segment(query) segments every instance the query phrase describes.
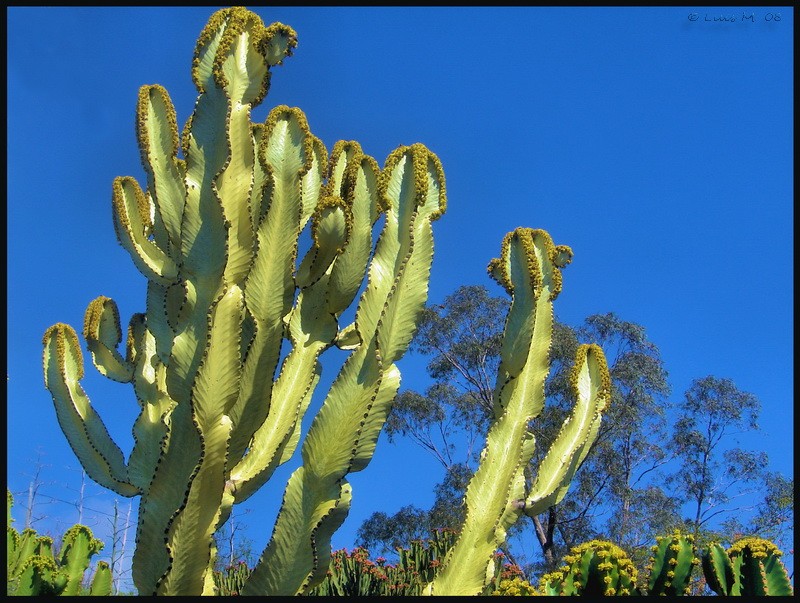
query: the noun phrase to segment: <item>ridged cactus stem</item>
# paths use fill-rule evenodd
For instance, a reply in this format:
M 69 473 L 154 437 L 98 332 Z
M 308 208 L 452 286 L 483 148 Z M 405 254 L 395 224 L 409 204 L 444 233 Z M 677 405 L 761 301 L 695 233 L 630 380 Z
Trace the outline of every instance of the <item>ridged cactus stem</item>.
M 696 555 L 693 534 L 684 534 L 677 530 L 667 537 L 657 537 L 657 544 L 652 547 L 652 555 L 649 560 L 648 566 L 649 572 L 646 588 L 647 595 L 668 596 L 679 596 L 689 594 L 691 578 L 694 568 L 700 564 L 700 560 Z
M 198 37 L 191 73 L 199 94 L 193 112 L 180 134 L 168 91 L 157 85 L 142 86 L 137 103 L 137 137 L 147 181 L 144 189 L 131 177 L 117 177 L 112 186 L 113 222 L 119 241 L 148 280 L 145 311 L 130 318 L 124 354 L 119 313 L 113 300 L 102 295 L 88 304 L 82 332 L 96 368 L 109 378 L 132 385 L 141 411 L 133 426 L 134 445 L 127 462 L 82 389 L 83 359 L 76 331 L 61 322 L 48 329 L 44 338 L 44 373 L 62 429 L 91 478 L 123 496 L 141 496 L 132 574 L 139 594 L 212 594 L 215 534 L 230 516 L 231 508 L 254 494 L 300 446 L 302 421 L 320 378 L 322 353 L 334 345 L 351 353 L 302 446 L 303 465 L 291 478 L 273 536 L 249 588 L 260 594 L 302 592 L 323 574 L 330 551 L 330 537 L 348 511 L 350 490 L 344 476 L 367 466 L 400 379 L 395 362 L 404 354 L 426 300 L 433 249 L 431 224 L 445 209 L 444 175 L 438 159 L 421 144 L 402 147 L 390 155 L 383 170 L 354 141 L 335 143 L 331 157 L 299 109 L 278 105 L 260 125 L 251 123 L 251 110 L 265 98 L 272 68 L 293 52 L 297 34 L 279 22 L 266 27 L 256 14 L 239 7 L 216 11 Z M 353 325 L 338 324 L 367 279 Z M 310 231 L 312 247 L 300 258 L 303 233 Z M 371 232 L 382 215 L 386 223 L 376 243 Z
M 348 514 L 351 492 L 345 477 L 347 473 L 363 469 L 371 459 L 377 439 L 399 385 L 400 374 L 394 363 L 404 352 L 426 299 L 425 283 L 428 278 L 433 253 L 431 222 L 442 213 L 445 203 L 443 174 L 438 159 L 421 145 L 400 148 L 389 157 L 378 185 L 379 198 L 386 209 L 386 219 L 370 268 L 368 285 L 360 299 L 353 329 L 357 343 L 331 388 L 318 415 L 314 418 L 302 449 L 303 465 L 291 475 L 271 541 L 249 579 L 242 593 L 295 594 L 309 590 L 324 577 L 330 555 L 330 537 Z M 295 560 L 291 567 L 286 567 L 282 560 L 288 558 Z
M 617 596 L 639 594 L 636 588 L 636 583 L 638 572 L 626 552 L 608 541 L 593 540 L 574 547 L 565 558 L 566 565 L 554 572 L 542 576 L 540 583 L 540 593 L 549 596 Z
M 495 420 L 489 430 L 479 466 L 467 488 L 465 521 L 457 541 L 445 559 L 443 569 L 425 590 L 428 595 L 474 595 L 480 593 L 494 573 L 494 552 L 505 542 L 506 532 L 523 510 L 557 502 L 566 492 L 571 478 L 597 434 L 601 416 L 610 396 L 610 379 L 602 350 L 596 345 L 580 346 L 572 376 L 577 404 L 542 463 L 533 491 L 526 502 L 524 471 L 533 457 L 535 441 L 527 425 L 541 413 L 545 402 L 544 385 L 548 373 L 553 319 L 552 303 L 561 290 L 561 269 L 571 261 L 572 252 L 567 246 L 555 246 L 548 232 L 519 227 L 504 239 L 500 258 L 490 262 L 489 272 L 513 297 L 506 322 L 494 398 Z
M 780 559 L 782 552 L 770 541 L 755 537 L 747 537 L 734 542 L 726 551 L 719 543 L 711 543 L 702 555 L 702 567 L 708 585 L 718 596 L 789 596 L 794 594 L 787 570 Z

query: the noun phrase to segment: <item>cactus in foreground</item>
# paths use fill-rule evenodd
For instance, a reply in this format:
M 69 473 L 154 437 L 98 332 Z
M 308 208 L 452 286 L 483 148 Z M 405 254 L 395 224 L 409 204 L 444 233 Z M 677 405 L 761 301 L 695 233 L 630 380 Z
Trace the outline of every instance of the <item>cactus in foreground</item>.
M 539 586 L 541 594 L 553 596 L 618 596 L 639 594 L 636 590 L 637 569 L 624 550 L 607 541 L 594 540 L 575 546 L 564 559 L 566 565 L 554 572 L 542 576 Z
M 445 183 L 440 160 L 420 143 L 398 147 L 381 168 L 352 141 L 337 141 L 330 153 L 312 133 L 301 110 L 279 105 L 263 123 L 250 123 L 251 110 L 266 97 L 271 69 L 293 53 L 297 34 L 279 22 L 266 27 L 256 14 L 238 6 L 214 13 L 197 41 L 191 74 L 200 96 L 181 134 L 168 92 L 158 84 L 141 87 L 137 109 L 137 136 L 147 180 L 145 190 L 130 176 L 113 180 L 113 219 L 118 239 L 147 280 L 146 308 L 129 319 L 125 349 L 117 305 L 103 295 L 88 304 L 82 333 L 96 369 L 108 378 L 132 385 L 141 411 L 133 426 L 134 446 L 127 458 L 111 437 L 81 386 L 83 359 L 76 330 L 59 322 L 44 335 L 44 373 L 62 429 L 91 479 L 123 496 L 141 496 L 132 573 L 139 594 L 214 594 L 215 534 L 230 517 L 232 506 L 250 498 L 299 447 L 302 463 L 289 478 L 271 538 L 240 592 L 244 595 L 305 594 L 324 578 L 329 563 L 331 536 L 348 514 L 351 492 L 346 476 L 367 467 L 401 378 L 395 362 L 405 353 L 426 300 L 433 249 L 432 223 L 446 210 Z M 496 570 L 494 554 L 520 513 L 535 514 L 560 501 L 595 438 L 611 385 L 600 347 L 581 346 L 572 375 L 577 403 L 526 492 L 526 473 L 535 445 L 527 424 L 542 411 L 553 318 L 552 303 L 562 287 L 560 269 L 572 260 L 570 248 L 554 245 L 546 231 L 519 228 L 505 237 L 500 258 L 491 262 L 489 271 L 512 295 L 495 394 L 495 416 L 480 466 L 467 489 L 465 523 L 438 572 L 423 590 L 430 594 L 478 594 L 490 583 Z M 321 375 L 321 355 L 334 346 L 350 352 L 301 443 L 301 424 Z M 376 242 L 371 233 L 380 218 L 384 222 Z
M 146 191 L 131 177 L 118 177 L 113 184 L 113 220 L 119 241 L 147 279 L 146 311 L 130 318 L 125 350 L 115 301 L 100 295 L 86 309 L 83 334 L 96 369 L 111 379 L 132 384 L 141 410 L 133 428 L 135 443 L 127 462 L 81 387 L 83 360 L 76 332 L 68 324 L 55 324 L 44 335 L 44 372 L 61 427 L 91 478 L 123 496 L 141 496 L 132 578 L 140 594 L 209 594 L 213 592 L 214 534 L 230 516 L 232 506 L 249 498 L 299 446 L 301 423 L 321 374 L 320 354 L 334 345 L 350 353 L 301 446 L 302 464 L 289 479 L 272 536 L 243 593 L 296 594 L 324 576 L 330 554 L 330 536 L 347 515 L 351 493 L 345 476 L 367 466 L 401 377 L 395 362 L 404 354 L 426 300 L 433 247 L 431 223 L 445 210 L 445 184 L 440 160 L 421 144 L 400 147 L 390 154 L 382 171 L 355 141 L 335 143 L 330 156 L 298 108 L 275 107 L 263 123 L 250 123 L 251 110 L 266 96 L 271 67 L 280 64 L 296 45 L 296 33 L 279 22 L 266 27 L 256 14 L 239 7 L 216 11 L 200 35 L 191 72 L 199 94 L 194 111 L 179 136 L 176 114 L 166 90 L 155 84 L 140 88 L 136 130 L 147 181 Z M 363 288 L 351 325 L 339 322 Z M 385 222 L 376 243 L 371 232 L 380 217 Z M 307 239 L 310 247 L 299 262 L 300 248 Z M 284 358 L 280 350 L 287 340 L 292 347 Z
M 696 554 L 693 534 L 684 534 L 677 530 L 669 536 L 657 537 L 657 544 L 652 547 L 652 554 L 647 565 L 648 575 L 646 586 L 646 594 L 651 595 L 677 596 L 689 594 L 691 589 L 690 582 L 694 568 L 701 563 Z
M 8 510 L 7 541 L 7 594 L 29 596 L 46 595 L 72 596 L 81 594 L 84 576 L 92 557 L 103 548 L 103 543 L 93 537 L 91 530 L 86 526 L 78 524 L 72 527 L 63 535 L 60 551 L 57 557 L 53 555 L 53 540 L 47 536 L 40 536 L 31 528 L 24 529 L 21 534 L 11 526 L 11 508 L 13 501 L 11 493 L 7 490 Z M 89 591 L 89 595 L 109 595 L 111 591 L 111 570 L 106 562 L 98 561 Z
M 445 558 L 441 570 L 424 591 L 428 594 L 476 595 L 489 583 L 495 569 L 494 553 L 506 538 L 506 530 L 524 513 L 534 516 L 560 501 L 567 492 L 570 482 L 598 434 L 602 413 L 610 398 L 610 377 L 602 349 L 595 344 L 581 345 L 577 351 L 571 377 L 576 404 L 539 466 L 532 487 L 526 492 L 526 471 L 533 456 L 535 440 L 527 425 L 542 412 L 545 401 L 544 385 L 548 373 L 553 320 L 552 303 L 562 289 L 561 269 L 572 260 L 570 247 L 554 245 L 548 232 L 527 228 L 518 228 L 504 237 L 500 257 L 489 262 L 488 271 L 511 295 L 512 301 L 506 320 L 494 397 L 494 420 L 489 430 L 479 466 L 466 489 L 466 517 L 456 542 Z
M 794 594 L 786 568 L 780 559 L 782 552 L 770 541 L 754 537 L 746 537 L 735 542 L 726 550 L 718 543 L 711 543 L 702 556 L 702 567 L 708 585 L 718 596 L 789 596 Z

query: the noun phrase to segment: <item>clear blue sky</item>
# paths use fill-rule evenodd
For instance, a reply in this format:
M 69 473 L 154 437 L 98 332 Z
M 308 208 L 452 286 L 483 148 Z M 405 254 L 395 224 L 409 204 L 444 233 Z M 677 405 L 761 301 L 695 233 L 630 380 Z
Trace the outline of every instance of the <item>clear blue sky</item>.
M 253 115 L 259 121 L 278 103 L 300 107 L 329 150 L 337 139 L 356 140 L 381 163 L 397 145 L 422 142 L 440 157 L 446 173 L 449 211 L 435 226 L 436 247 L 429 299 L 437 303 L 462 284 L 482 284 L 501 294 L 484 272 L 505 233 L 519 226 L 542 228 L 575 252 L 555 308 L 559 319 L 573 326 L 592 313 L 610 312 L 642 325 L 662 353 L 676 402 L 696 377 L 727 377 L 762 401 L 761 434 L 742 438 L 742 446 L 768 451 L 772 470 L 793 476 L 793 10 L 784 8 L 589 8 L 255 7 L 266 23 L 281 21 L 298 31 L 299 47 L 273 74 L 271 92 Z M 138 87 L 158 82 L 170 92 L 181 126 L 191 113 L 196 95 L 189 72 L 195 40 L 215 8 L 11 8 L 7 10 L 8 56 L 8 442 L 7 481 L 13 493 L 26 490 L 38 451 L 48 466 L 42 475 L 50 495 L 74 501 L 80 467 L 60 430 L 41 373 L 41 337 L 48 326 L 65 321 L 80 330 L 86 304 L 100 294 L 116 299 L 125 325 L 131 313 L 143 311 L 145 281 L 116 240 L 111 218 L 111 182 L 119 174 L 144 179 L 133 129 Z M 382 441 L 369 468 L 351 477 L 355 495 L 350 516 L 333 541 L 334 548 L 351 547 L 357 526 L 376 509 L 391 513 L 408 503 L 426 507 L 441 476 L 436 462 L 411 444 L 399 446 Z M 131 387 L 108 382 L 88 364 L 84 386 L 121 447 L 129 453 L 137 407 Z M 261 551 L 271 532 L 271 519 L 261 519 L 282 495 L 280 480 L 248 502 L 254 545 Z M 406 387 L 425 388 L 424 362 L 408 355 L 400 364 Z M 55 503 L 38 510 L 68 526 L 76 521 L 75 510 Z M 114 497 L 94 486 L 91 506 L 107 513 Z M 23 518 L 23 495 L 15 516 Z

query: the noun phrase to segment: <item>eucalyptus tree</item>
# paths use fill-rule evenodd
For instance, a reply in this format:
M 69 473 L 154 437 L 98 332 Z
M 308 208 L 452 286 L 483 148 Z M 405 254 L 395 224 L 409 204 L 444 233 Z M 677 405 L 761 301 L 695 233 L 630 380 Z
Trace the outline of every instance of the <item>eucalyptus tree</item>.
M 684 504 L 688 505 L 691 513 L 687 518 L 696 536 L 727 517 L 752 509 L 747 496 L 755 492 L 767 475 L 768 456 L 762 451 L 747 451 L 737 445 L 737 434 L 759 430 L 757 421 L 761 408 L 760 400 L 751 393 L 740 390 L 731 379 L 709 376 L 693 380 L 678 408 L 679 413 L 670 442 L 671 449 L 678 462 L 678 468 L 668 476 L 668 482 Z

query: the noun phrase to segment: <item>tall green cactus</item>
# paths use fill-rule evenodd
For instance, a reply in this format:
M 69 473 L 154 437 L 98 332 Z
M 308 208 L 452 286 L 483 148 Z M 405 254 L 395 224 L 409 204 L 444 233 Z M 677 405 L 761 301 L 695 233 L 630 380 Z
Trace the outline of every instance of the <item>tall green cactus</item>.
M 432 224 L 446 207 L 444 174 L 438 158 L 420 143 L 397 148 L 381 168 L 353 141 L 337 141 L 330 153 L 312 133 L 301 110 L 279 105 L 263 123 L 250 123 L 251 110 L 265 98 L 272 68 L 294 52 L 296 33 L 279 22 L 266 27 L 257 15 L 237 6 L 214 13 L 197 41 L 191 75 L 199 92 L 194 111 L 180 134 L 168 92 L 157 84 L 141 87 L 137 108 L 137 136 L 147 180 L 145 190 L 131 177 L 117 177 L 112 185 L 113 222 L 119 240 L 147 280 L 146 309 L 129 319 L 125 351 L 119 349 L 123 336 L 116 302 L 102 295 L 88 304 L 82 333 L 95 366 L 105 377 L 132 385 L 141 411 L 133 426 L 134 446 L 127 458 L 111 437 L 81 386 L 83 359 L 76 331 L 60 322 L 44 335 L 44 373 L 62 430 L 90 477 L 123 496 L 141 496 L 132 577 L 140 594 L 214 594 L 214 534 L 229 518 L 233 505 L 248 499 L 300 448 L 302 463 L 289 478 L 271 539 L 240 591 L 245 595 L 305 594 L 326 575 L 332 534 L 348 514 L 351 492 L 346 475 L 366 468 L 401 379 L 396 362 L 405 353 L 426 300 L 433 251 Z M 495 551 L 520 513 L 536 514 L 561 499 L 596 435 L 611 383 L 601 349 L 592 345 L 579 348 L 573 375 L 577 404 L 526 492 L 526 473 L 535 445 L 527 424 L 542 411 L 553 318 L 552 303 L 562 287 L 560 269 L 571 260 L 570 248 L 554 245 L 546 231 L 519 228 L 505 237 L 501 257 L 490 264 L 490 272 L 512 295 L 495 395 L 495 416 L 480 466 L 466 493 L 466 523 L 425 592 L 435 594 L 478 594 L 492 580 Z M 301 424 L 321 375 L 321 355 L 333 346 L 350 352 L 301 444 Z M 355 320 L 341 325 L 345 311 L 355 303 Z M 382 231 L 373 242 L 373 227 L 382 218 Z M 300 246 L 310 237 L 310 248 L 300 260 Z
M 793 595 L 793 589 L 786 568 L 781 561 L 782 552 L 770 541 L 755 537 L 746 537 L 735 542 L 726 550 L 718 543 L 710 544 L 702 557 L 702 566 L 708 586 L 719 596 L 786 596 Z
M 239 7 L 216 11 L 202 32 L 195 48 L 192 76 L 199 93 L 193 113 L 179 136 L 175 111 L 166 90 L 157 85 L 141 87 L 137 109 L 137 134 L 147 181 L 146 191 L 130 176 L 113 182 L 113 219 L 119 241 L 148 280 L 145 312 L 130 318 L 125 352 L 117 350 L 122 338 L 116 302 L 101 295 L 87 306 L 83 334 L 97 370 L 113 380 L 132 383 L 141 411 L 133 427 L 135 443 L 127 462 L 81 388 L 83 361 L 77 334 L 68 324 L 55 324 L 44 335 L 44 372 L 61 427 L 91 478 L 124 496 L 141 496 L 132 579 L 141 594 L 197 594 L 213 592 L 214 534 L 228 518 L 233 505 L 249 498 L 299 446 L 301 422 L 321 374 L 320 354 L 334 345 L 351 352 L 302 444 L 302 465 L 290 477 L 272 538 L 244 591 L 286 595 L 304 591 L 324 574 L 330 554 L 330 536 L 347 515 L 351 493 L 344 476 L 367 466 L 401 376 L 395 363 L 404 354 L 426 301 L 433 248 L 431 223 L 445 210 L 445 180 L 439 159 L 421 144 L 400 147 L 389 156 L 383 170 L 352 141 L 335 143 L 330 156 L 298 108 L 275 107 L 263 124 L 250 123 L 251 109 L 266 97 L 271 67 L 280 64 L 296 45 L 296 32 L 279 22 L 266 27 L 256 14 Z M 362 288 L 353 325 L 338 322 Z M 310 248 L 298 264 L 302 233 L 308 224 Z M 382 216 L 385 224 L 375 243 L 373 227 Z M 279 365 L 285 340 L 292 348 Z
M 602 350 L 598 345 L 581 345 L 577 352 L 571 378 L 577 403 L 540 465 L 532 486 L 526 493 L 525 473 L 534 454 L 535 440 L 527 425 L 540 414 L 545 404 L 544 386 L 548 372 L 553 320 L 552 303 L 562 289 L 561 269 L 571 261 L 572 253 L 567 246 L 555 246 L 547 231 L 519 228 L 505 236 L 500 258 L 490 261 L 488 272 L 513 296 L 506 322 L 494 397 L 495 420 L 489 430 L 479 466 L 466 491 L 466 517 L 457 541 L 444 560 L 442 569 L 426 589 L 427 594 L 476 595 L 487 585 L 494 570 L 493 554 L 505 540 L 507 530 L 523 512 L 532 515 L 540 513 L 563 498 L 571 480 L 597 436 L 602 412 L 610 398 L 610 377 Z

